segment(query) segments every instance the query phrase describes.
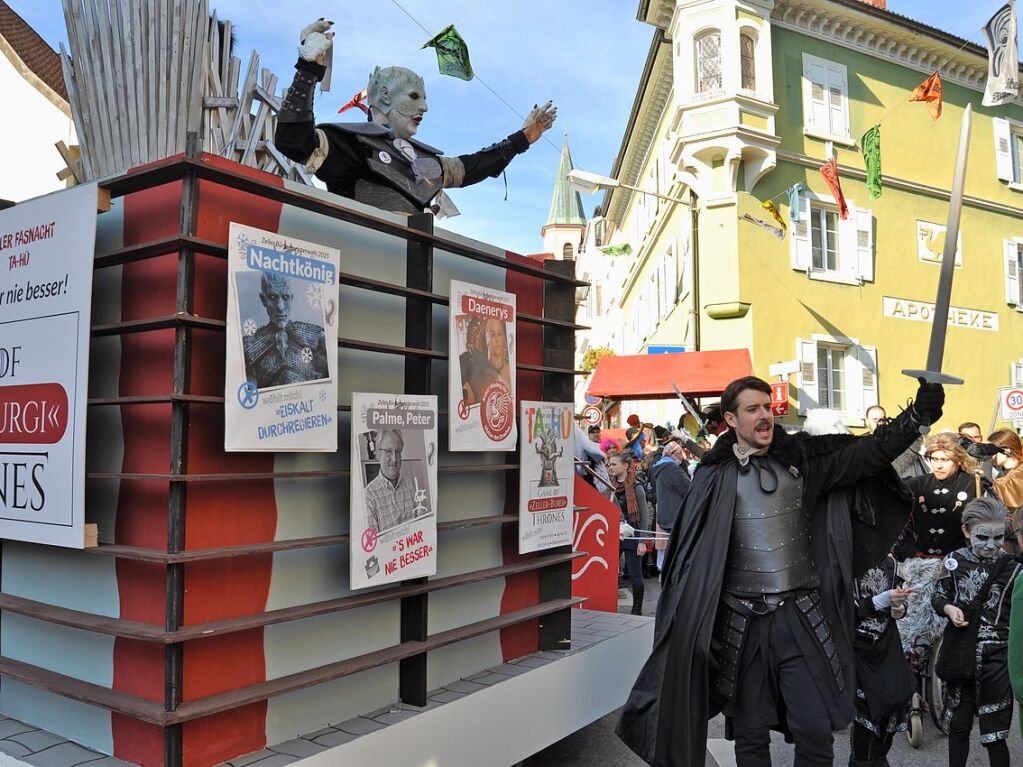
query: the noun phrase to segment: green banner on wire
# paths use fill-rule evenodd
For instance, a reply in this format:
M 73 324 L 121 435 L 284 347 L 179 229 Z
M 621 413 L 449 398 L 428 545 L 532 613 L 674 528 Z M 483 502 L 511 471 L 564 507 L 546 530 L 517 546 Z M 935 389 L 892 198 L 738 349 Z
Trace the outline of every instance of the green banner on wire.
M 437 55 L 439 70 L 441 74 L 459 78 L 467 81 L 472 80 L 474 76 L 467 45 L 453 25 L 450 25 L 421 47 L 434 47 Z
M 882 196 L 881 154 L 880 145 L 881 141 L 879 125 L 876 125 L 863 134 L 860 141 L 866 169 L 866 182 L 870 199 L 877 199 Z
M 631 247 L 628 243 L 617 245 L 598 248 L 605 255 L 612 257 L 617 257 L 631 255 L 633 251 Z

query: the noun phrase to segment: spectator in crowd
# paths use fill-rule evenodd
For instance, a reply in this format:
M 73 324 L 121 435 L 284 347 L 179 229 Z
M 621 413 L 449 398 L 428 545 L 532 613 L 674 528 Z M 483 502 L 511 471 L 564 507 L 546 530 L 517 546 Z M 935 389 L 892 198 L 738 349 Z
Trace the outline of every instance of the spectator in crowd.
M 879 405 L 873 405 L 868 407 L 865 413 L 865 421 L 867 430 L 871 434 L 875 432 L 879 424 L 883 423 L 887 418 L 885 409 Z
M 930 474 L 930 466 L 922 454 L 923 442 L 922 435 L 905 451 L 893 461 L 893 467 L 900 478 L 906 480 L 919 476 L 924 476 Z M 888 421 L 886 411 L 881 405 L 873 405 L 867 409 L 864 415 L 866 427 L 869 433 L 874 433 L 878 426 Z
M 602 494 L 608 495 L 613 488 L 606 470 L 606 456 L 593 441 L 584 434 L 580 428 L 576 425 L 574 439 L 575 467 L 576 473 Z
M 625 442 L 623 446 L 623 450 L 632 451 L 634 460 L 642 460 L 644 456 L 644 448 L 645 436 L 640 426 L 631 426 L 626 429 Z
M 633 598 L 631 614 L 642 615 L 645 586 L 643 578 L 642 559 L 648 549 L 645 539 L 649 537 L 644 531 L 651 529 L 652 516 L 646 502 L 644 489 L 636 478 L 636 463 L 632 451 L 625 450 L 609 458 L 609 472 L 616 489 L 612 498 L 619 508 L 621 522 L 620 527 L 621 547 L 624 554 L 625 564 Z
M 601 429 L 599 425 L 591 425 L 587 431 L 587 435 L 590 440 L 595 443 L 600 444 L 601 440 Z
M 1018 540 L 1019 533 L 1023 530 L 1023 520 L 1020 515 L 1023 511 L 1023 445 L 1015 432 L 1007 429 L 1002 429 L 991 434 L 986 441 L 1001 448 L 1005 451 L 992 457 L 993 475 L 993 491 L 1009 510 L 1009 516 L 1007 520 L 1006 549 L 1011 554 L 1021 554 L 1021 549 Z
M 991 767 L 1009 767 L 1009 751 L 1006 742 L 1012 718 L 1013 699 L 1008 663 L 1008 650 L 1014 583 L 1021 568 L 1020 560 L 1002 551 L 1007 510 L 997 499 L 981 498 L 969 501 L 962 515 L 962 533 L 968 538 L 968 546 L 959 547 L 946 558 L 931 601 L 934 611 L 950 620 L 936 664 L 936 672 L 945 683 L 943 691 L 943 719 L 948 736 L 948 767 L 966 767 L 974 718 L 979 720 L 980 740 L 986 749 Z
M 947 432 L 929 436 L 925 444 L 925 454 L 933 469 L 933 474 L 913 478 L 907 481 L 914 500 L 909 522 L 896 549 L 901 559 L 900 571 L 908 588 L 912 589 L 906 615 L 899 623 L 904 650 L 916 668 L 922 668 L 930 649 L 945 622 L 930 609 L 930 599 L 936 579 L 940 576 L 943 558 L 960 547 L 963 543 L 962 516 L 966 503 L 977 497 L 979 484 L 972 472 L 976 464 L 959 443 L 957 434 Z
M 662 456 L 652 467 L 650 473 L 656 489 L 656 516 L 658 539 L 655 545 L 657 549 L 657 562 L 658 570 L 662 570 L 667 539 L 673 529 L 676 518 L 690 485 L 690 480 L 687 469 L 684 448 L 675 441 L 669 441 L 664 447 Z
M 960 424 L 957 430 L 960 435 L 969 439 L 975 443 L 979 443 L 983 441 L 982 432 L 980 427 L 977 423 L 968 421 Z

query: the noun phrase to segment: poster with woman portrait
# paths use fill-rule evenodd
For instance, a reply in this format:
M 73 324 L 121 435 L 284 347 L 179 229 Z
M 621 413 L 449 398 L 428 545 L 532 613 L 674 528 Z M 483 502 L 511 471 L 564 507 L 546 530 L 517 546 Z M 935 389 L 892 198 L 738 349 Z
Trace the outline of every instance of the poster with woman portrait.
M 514 451 L 517 439 L 515 419 L 515 383 L 516 297 L 510 293 L 452 280 L 450 290 L 449 355 L 449 451 Z
M 351 438 L 352 472 L 350 505 L 351 557 L 351 589 L 357 589 L 435 574 L 437 569 L 437 401 L 436 395 L 405 395 L 353 393 Z

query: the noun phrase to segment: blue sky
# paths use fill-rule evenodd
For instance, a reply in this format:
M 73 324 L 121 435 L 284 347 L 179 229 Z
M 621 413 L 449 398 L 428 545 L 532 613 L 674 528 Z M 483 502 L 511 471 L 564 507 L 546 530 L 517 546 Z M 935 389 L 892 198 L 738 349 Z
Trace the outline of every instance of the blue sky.
M 636 0 L 396 0 L 433 33 L 454 22 L 469 45 L 471 59 L 479 76 L 522 114 L 535 104 L 552 98 L 559 107 L 558 123 L 546 134 L 555 147 L 542 140 L 509 166 L 507 202 L 503 180 L 496 178 L 451 194 L 463 215 L 441 223 L 446 228 L 525 254 L 540 251 L 540 228 L 546 220 L 563 131 L 567 129 L 575 166 L 608 174 L 617 154 L 654 28 L 636 21 Z M 317 0 L 210 0 L 210 6 L 234 23 L 244 67 L 253 48 L 260 52 L 262 65 L 270 68 L 286 83 L 290 82 L 298 32 L 308 21 L 324 15 L 336 21 L 335 58 L 332 91 L 317 97 L 317 120 L 358 119 L 357 111 L 334 118 L 336 109 L 364 86 L 374 65 L 405 65 L 424 75 L 430 109 L 417 137 L 452 154 L 475 151 L 518 129 L 522 121 L 478 81 L 467 82 L 438 75 L 434 51 L 418 48 L 429 37 L 390 0 L 327 2 Z M 889 0 L 889 9 L 980 43 L 978 30 L 1002 2 L 954 3 L 929 0 Z M 6 0 L 54 47 L 66 38 L 60 0 Z M 599 203 L 599 196 L 583 196 L 587 215 Z

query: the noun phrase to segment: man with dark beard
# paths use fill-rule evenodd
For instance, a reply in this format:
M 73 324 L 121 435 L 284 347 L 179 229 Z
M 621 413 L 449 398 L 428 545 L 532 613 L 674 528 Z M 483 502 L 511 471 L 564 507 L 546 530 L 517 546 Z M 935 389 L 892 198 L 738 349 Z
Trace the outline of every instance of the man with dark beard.
M 944 398 L 942 386 L 921 382 L 914 406 L 870 436 L 835 443 L 831 437 L 791 437 L 773 422 L 770 385 L 758 378 L 749 377 L 733 381 L 724 391 L 720 407 L 730 430 L 721 435 L 698 469 L 672 534 L 657 616 L 654 647 L 627 702 L 617 732 L 632 749 L 654 767 L 702 767 L 706 757 L 707 719 L 724 711 L 739 767 L 770 765 L 770 729 L 784 730 L 794 740 L 796 765 L 832 765 L 834 731 L 847 727 L 855 715 L 852 655 L 854 562 L 881 561 L 900 529 L 909 505 L 889 464 L 940 414 Z M 833 490 L 850 487 L 852 501 L 841 505 L 825 501 Z

